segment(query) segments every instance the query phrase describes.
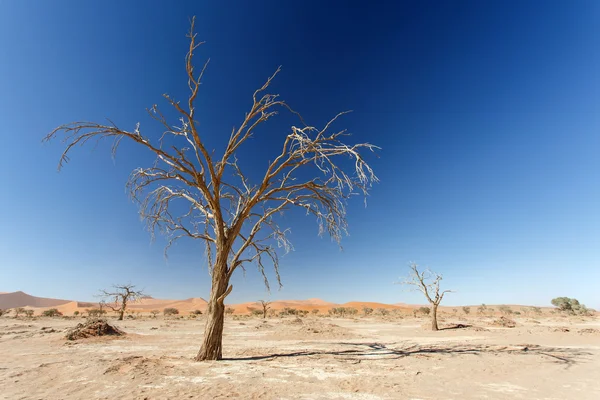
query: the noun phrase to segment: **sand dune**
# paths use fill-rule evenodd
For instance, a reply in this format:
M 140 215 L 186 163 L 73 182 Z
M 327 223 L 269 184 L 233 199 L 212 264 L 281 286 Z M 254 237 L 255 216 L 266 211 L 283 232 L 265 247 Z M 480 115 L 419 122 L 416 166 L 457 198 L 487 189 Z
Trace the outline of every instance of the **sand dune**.
M 23 307 L 27 306 L 34 307 L 52 307 L 62 305 L 71 302 L 71 300 L 54 299 L 50 298 L 44 298 L 32 296 L 21 291 L 0 294 L 0 309 L 8 309 L 18 307 Z
M 0 292 L 0 309 L 8 309 L 18 307 L 24 307 L 35 310 L 36 315 L 49 308 L 56 308 L 65 315 L 72 315 L 76 311 L 83 312 L 87 309 L 97 308 L 99 303 L 35 297 L 20 291 L 10 293 Z M 329 302 L 316 298 L 311 298 L 304 300 L 283 300 L 273 301 L 269 304 L 269 308 L 274 311 L 279 311 L 285 308 L 293 308 L 308 311 L 318 310 L 322 314 L 326 314 L 333 307 L 345 307 L 356 308 L 360 313 L 364 307 L 375 309 L 392 309 L 409 311 L 427 304 L 417 305 L 411 305 L 404 303 L 387 304 L 383 303 L 362 301 L 353 301 L 341 304 Z M 128 305 L 128 309 L 134 312 L 148 313 L 153 310 L 161 311 L 167 308 L 175 308 L 184 315 L 196 310 L 207 312 L 207 301 L 200 297 L 181 300 L 173 299 L 157 299 L 150 297 L 146 297 Z M 234 310 L 234 314 L 250 314 L 252 309 L 263 310 L 260 302 L 247 302 L 238 304 L 226 304 Z M 461 308 L 459 306 L 443 306 L 439 309 L 447 311 Z M 514 311 L 519 310 L 525 306 L 513 305 L 507 306 Z M 497 310 L 499 305 L 488 305 L 488 308 Z M 478 306 L 469 306 L 474 311 Z

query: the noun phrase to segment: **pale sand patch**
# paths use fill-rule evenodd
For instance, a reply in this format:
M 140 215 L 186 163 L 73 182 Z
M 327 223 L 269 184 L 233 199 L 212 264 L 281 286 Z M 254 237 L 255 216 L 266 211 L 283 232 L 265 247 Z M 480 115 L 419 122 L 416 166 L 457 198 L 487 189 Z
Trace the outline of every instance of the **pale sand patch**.
M 243 320 L 243 324 L 228 317 L 224 337 L 224 361 L 200 363 L 192 361 L 200 345 L 204 320 L 181 320 L 147 319 L 110 322 L 129 334 L 124 339 L 82 340 L 68 346 L 63 338 L 66 330 L 82 320 L 42 319 L 32 321 L 1 317 L 0 323 L 0 386 L 0 399 L 172 399 L 362 399 L 366 400 L 397 399 L 538 399 L 562 399 L 595 400 L 600 398 L 598 367 L 600 363 L 600 334 L 579 334 L 578 329 L 597 326 L 598 320 L 573 321 L 539 319 L 540 324 L 519 324 L 516 328 L 481 331 L 458 329 L 433 332 L 422 329 L 425 320 L 408 319 L 388 322 L 369 319 L 337 319 L 306 317 L 301 324 L 277 318 L 269 319 L 265 327 L 262 319 Z M 468 318 L 473 326 L 485 326 L 485 319 Z M 570 332 L 553 332 L 555 326 L 567 326 Z

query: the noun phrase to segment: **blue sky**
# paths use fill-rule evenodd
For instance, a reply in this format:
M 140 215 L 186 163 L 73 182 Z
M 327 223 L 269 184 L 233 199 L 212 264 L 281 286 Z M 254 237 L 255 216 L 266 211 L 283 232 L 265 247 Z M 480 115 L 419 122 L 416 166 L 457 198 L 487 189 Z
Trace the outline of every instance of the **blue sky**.
M 152 243 L 123 187 L 131 170 L 153 160 L 143 149 L 125 145 L 113 161 L 106 145 L 78 149 L 60 174 L 55 169 L 62 147 L 58 141 L 42 146 L 41 138 L 59 124 L 77 120 L 101 121 L 107 116 L 127 129 L 139 122 L 149 135 L 160 131 L 144 111 L 167 93 L 183 101 L 187 94 L 184 61 L 189 17 L 196 15 L 198 36 L 207 43 L 196 53 L 199 61 L 212 58 L 198 101 L 200 123 L 207 142 L 218 147 L 249 106 L 250 94 L 280 65 L 284 66 L 273 87 L 313 125 L 320 125 L 341 110 L 355 110 L 338 125 L 350 129 L 352 142 L 372 142 L 382 147 L 378 158 L 369 158 L 381 181 L 373 189 L 366 209 L 358 198 L 349 207 L 350 236 L 343 239 L 343 252 L 327 238 L 319 239 L 315 221 L 295 215 L 289 217 L 295 251 L 282 258 L 283 289 L 271 291 L 272 300 L 317 297 L 336 302 L 355 300 L 423 303 L 422 298 L 393 284 L 413 261 L 444 274 L 444 285 L 458 292 L 447 297 L 447 304 L 518 303 L 545 305 L 555 296 L 573 296 L 589 306 L 600 308 L 597 288 L 600 277 L 600 39 L 599 2 L 479 2 L 273 2 L 146 2 L 143 8 L 134 2 L 4 2 L 0 3 L 0 104 L 2 116 L 0 158 L 0 291 L 22 290 L 34 295 L 85 300 L 112 283 L 132 281 L 158 298 L 208 297 L 210 282 L 200 243 L 179 242 L 165 262 L 161 238 Z M 251 265 L 246 276 L 238 272 L 229 304 L 268 297 L 258 273 Z M 255 149 L 272 147 L 285 134 L 276 123 L 238 156 L 259 172 L 263 165 Z

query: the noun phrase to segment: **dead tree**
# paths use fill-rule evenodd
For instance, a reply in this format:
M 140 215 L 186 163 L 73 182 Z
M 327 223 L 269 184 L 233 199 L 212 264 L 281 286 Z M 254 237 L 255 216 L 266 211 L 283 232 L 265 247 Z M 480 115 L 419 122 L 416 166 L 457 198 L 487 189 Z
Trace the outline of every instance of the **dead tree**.
M 266 319 L 267 317 L 268 309 L 269 311 L 271 302 L 263 300 L 259 300 L 260 305 L 261 304 L 263 311 L 263 319 Z
M 250 108 L 237 128 L 233 128 L 221 153 L 211 151 L 205 146 L 207 133 L 201 131 L 196 110 L 196 99 L 208 62 L 197 73 L 193 60 L 194 52 L 203 43 L 197 42 L 192 18 L 185 68 L 190 92 L 187 102 L 182 103 L 164 94 L 165 99 L 179 115 L 177 123 L 173 125 L 155 104 L 148 111 L 161 127 L 162 132 L 155 140 L 143 133 L 139 122 L 132 131 L 122 129 L 113 123 L 75 122 L 60 126 L 46 136 L 46 141 L 64 133 L 65 149 L 59 163 L 59 169 L 67 161 L 71 150 L 77 146 L 103 139 L 113 139 L 113 155 L 124 138 L 156 154 L 156 162 L 150 167 L 134 169 L 127 184 L 132 199 L 140 204 L 140 215 L 146 222 L 151 233 L 161 232 L 168 237 L 165 253 L 176 240 L 186 237 L 203 241 L 206 246 L 206 257 L 212 281 L 203 342 L 196 360 L 217 360 L 222 358 L 222 339 L 225 307 L 224 300 L 232 291 L 230 280 L 234 272 L 248 263 L 255 262 L 268 290 L 270 285 L 264 269 L 271 263 L 280 286 L 279 254 L 288 252 L 291 248 L 286 229 L 277 224 L 281 214 L 295 208 L 317 219 L 320 235 L 327 233 L 338 243 L 347 232 L 346 201 L 355 194 L 367 195 L 372 183 L 378 179 L 363 157 L 362 151 L 375 151 L 377 147 L 368 143 L 348 145 L 341 140 L 349 134 L 344 130 L 333 130 L 333 125 L 344 113 L 338 114 L 321 128 L 310 126 L 276 94 L 269 93 L 269 88 L 279 69 L 252 95 Z M 240 150 L 264 123 L 277 115 L 279 111 L 288 111 L 299 121 L 282 134 L 280 151 L 272 155 L 264 155 L 264 170 L 257 181 L 253 183 L 238 161 Z M 176 203 L 186 204 L 187 212 L 176 214 Z M 253 165 L 262 165 L 254 158 Z
M 113 285 L 113 291 L 101 290 L 100 296 L 106 299 L 112 299 L 112 301 L 106 302 L 101 302 L 101 303 L 119 314 L 118 320 L 123 320 L 127 305 L 131 302 L 135 302 L 146 295 L 141 291 L 136 291 L 134 285 L 128 284 L 124 285 Z M 102 304 L 100 307 L 102 311 Z
M 411 263 L 409 267 L 410 271 L 409 276 L 400 282 L 398 283 L 410 286 L 424 294 L 431 306 L 431 327 L 433 331 L 438 331 L 437 316 L 437 310 L 445 294 L 453 291 L 449 290 L 440 291 L 440 282 L 442 279 L 442 275 L 435 273 L 426 268 L 423 272 L 419 272 L 417 264 Z

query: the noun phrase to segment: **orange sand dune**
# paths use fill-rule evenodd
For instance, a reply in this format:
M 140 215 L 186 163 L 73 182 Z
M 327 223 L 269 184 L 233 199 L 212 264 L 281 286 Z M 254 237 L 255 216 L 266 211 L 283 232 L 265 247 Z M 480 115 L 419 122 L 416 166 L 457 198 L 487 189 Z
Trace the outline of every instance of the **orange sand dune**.
M 345 303 L 339 306 L 344 307 L 349 307 L 358 309 L 360 311 L 364 307 L 375 309 L 379 308 L 388 309 L 399 309 L 403 308 L 405 309 L 409 307 L 401 307 L 396 305 L 388 304 L 373 302 L 362 302 L 355 301 L 351 302 Z

